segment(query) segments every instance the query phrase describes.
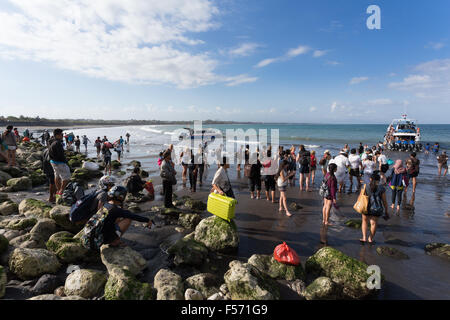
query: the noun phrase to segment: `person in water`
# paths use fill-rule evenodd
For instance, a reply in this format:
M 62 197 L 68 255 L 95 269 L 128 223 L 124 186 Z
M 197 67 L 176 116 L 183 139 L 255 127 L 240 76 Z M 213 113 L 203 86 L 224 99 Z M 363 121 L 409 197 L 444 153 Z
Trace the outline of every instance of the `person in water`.
M 332 205 L 336 206 L 337 202 L 337 196 L 336 198 L 338 187 L 338 183 L 337 179 L 335 175 L 338 169 L 337 165 L 335 163 L 331 163 L 328 167 L 328 172 L 324 178 L 327 184 L 329 192 L 328 196 L 323 198 L 323 210 L 322 208 L 323 219 L 322 223 L 326 226 L 331 224 L 329 220 Z
M 403 165 L 403 160 L 398 159 L 395 163 L 391 175 L 388 179 L 390 187 L 392 191 L 392 201 L 391 208 L 394 209 L 397 199 L 397 211 L 399 211 L 401 207 L 403 190 L 409 183 L 407 172 Z
M 438 163 L 438 175 L 440 178 L 443 168 L 444 170 L 444 175 L 443 173 L 444 178 L 447 174 L 448 170 L 448 157 L 445 151 L 441 153 L 441 155 L 437 157 Z
M 364 244 L 367 240 L 371 244 L 375 243 L 374 239 L 377 229 L 378 218 L 384 213 L 384 217 L 386 220 L 389 219 L 388 206 L 385 193 L 386 191 L 383 185 L 380 184 L 381 178 L 378 171 L 374 171 L 371 176 L 369 185 L 366 185 L 366 191 L 369 197 L 368 214 L 362 214 L 362 222 L 361 226 L 362 230 L 362 237 L 359 241 Z M 370 234 L 371 235 L 367 236 L 367 229 L 370 222 Z
M 281 212 L 285 210 L 288 217 L 292 216 L 292 215 L 289 211 L 287 204 L 287 199 L 286 194 L 288 183 L 290 176 L 295 174 L 295 172 L 292 172 L 288 175 L 289 163 L 287 160 L 283 160 L 278 171 L 277 177 L 277 183 L 280 194 L 279 207 L 279 211 Z

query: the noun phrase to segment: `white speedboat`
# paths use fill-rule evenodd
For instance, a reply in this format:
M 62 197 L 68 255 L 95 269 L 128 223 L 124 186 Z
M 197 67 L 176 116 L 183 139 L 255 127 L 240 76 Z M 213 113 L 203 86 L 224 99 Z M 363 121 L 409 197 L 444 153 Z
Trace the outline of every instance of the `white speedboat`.
M 409 151 L 422 151 L 421 136 L 420 129 L 417 124 L 416 120 L 408 118 L 406 114 L 404 114 L 401 119 L 394 119 L 389 126 L 385 135 L 384 140 L 385 144 L 389 150 L 402 151 L 408 152 Z

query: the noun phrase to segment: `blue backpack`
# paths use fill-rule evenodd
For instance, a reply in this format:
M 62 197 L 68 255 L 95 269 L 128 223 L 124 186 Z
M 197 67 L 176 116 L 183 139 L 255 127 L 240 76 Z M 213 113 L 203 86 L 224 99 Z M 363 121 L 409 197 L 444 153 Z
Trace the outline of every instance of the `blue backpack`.
M 93 192 L 89 194 L 84 196 L 73 204 L 70 211 L 70 221 L 74 223 L 85 220 L 91 218 L 92 214 L 91 209 L 92 205 L 95 199 L 102 191 L 97 191 L 99 192 Z

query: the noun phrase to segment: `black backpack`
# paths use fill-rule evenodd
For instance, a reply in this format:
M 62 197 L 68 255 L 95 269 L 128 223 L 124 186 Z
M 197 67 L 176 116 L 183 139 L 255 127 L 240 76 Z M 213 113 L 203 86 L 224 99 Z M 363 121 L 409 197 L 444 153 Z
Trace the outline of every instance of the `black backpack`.
M 305 152 L 302 156 L 300 160 L 300 164 L 303 166 L 308 166 L 310 162 L 310 154 L 309 152 Z
M 96 212 L 91 212 L 91 209 L 96 197 L 103 191 L 94 192 L 96 191 L 84 196 L 73 204 L 70 211 L 70 221 L 74 223 L 85 220 L 91 218 L 91 216 Z
M 376 189 L 376 192 L 372 192 L 369 198 L 369 204 L 368 211 L 370 215 L 379 216 L 381 216 L 384 211 L 383 203 L 380 195 L 380 191 Z
M 70 182 L 66 187 L 62 195 L 62 199 L 65 204 L 71 206 L 85 195 L 84 190 L 78 183 L 74 182 Z

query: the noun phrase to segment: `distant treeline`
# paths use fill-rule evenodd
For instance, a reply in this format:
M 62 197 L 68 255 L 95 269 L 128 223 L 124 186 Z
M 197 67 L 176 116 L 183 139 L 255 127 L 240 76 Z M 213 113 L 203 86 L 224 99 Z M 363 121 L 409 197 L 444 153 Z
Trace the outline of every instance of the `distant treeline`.
M 12 125 L 16 127 L 21 127 L 46 126 L 50 127 L 85 126 L 115 126 L 138 125 L 170 125 L 187 124 L 193 121 L 172 121 L 150 120 L 103 120 L 81 119 L 49 119 L 37 117 L 35 118 L 20 116 L 21 117 L 7 116 L 9 117 L 0 116 L 0 126 Z M 253 122 L 216 121 L 215 120 L 205 120 L 202 124 L 233 124 L 237 123 L 242 124 L 249 124 Z

